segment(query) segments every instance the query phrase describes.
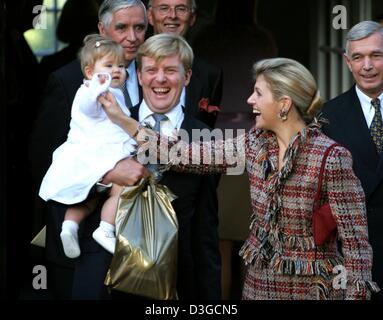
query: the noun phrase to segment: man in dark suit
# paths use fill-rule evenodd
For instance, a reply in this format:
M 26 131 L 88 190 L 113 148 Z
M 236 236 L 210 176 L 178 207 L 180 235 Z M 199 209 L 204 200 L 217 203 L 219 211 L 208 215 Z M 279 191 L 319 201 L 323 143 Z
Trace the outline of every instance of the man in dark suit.
M 217 113 L 215 108 L 204 109 L 204 100 L 208 106 L 220 106 L 222 95 L 222 70 L 195 56 L 192 67 L 193 73 L 190 83 L 181 94 L 181 100 L 185 108 L 185 112 L 195 117 L 213 128 L 215 125 Z M 196 18 L 196 5 L 195 0 L 149 0 L 148 5 L 148 19 L 149 23 L 153 28 L 154 34 L 165 33 L 171 33 L 180 35 L 187 39 L 188 32 L 195 22 Z
M 159 183 L 167 186 L 174 192 L 177 197 L 172 203 L 178 218 L 179 226 L 179 232 L 177 286 L 178 295 L 181 300 L 190 299 L 221 299 L 220 280 L 220 258 L 218 248 L 218 220 L 216 215 L 205 214 L 206 209 L 199 206 L 201 199 L 205 197 L 204 190 L 205 178 L 201 175 L 168 171 L 163 174 Z M 159 34 L 147 39 L 140 49 L 137 58 L 139 81 L 142 87 L 144 99 L 141 104 L 131 108 L 132 117 L 142 123 L 149 123 L 153 128 L 157 128 L 162 134 L 169 135 L 174 131 L 185 130 L 181 136 L 194 137 L 192 129 L 202 130 L 208 127 L 206 125 L 186 113 L 180 99 L 183 88 L 189 84 L 192 72 L 191 68 L 193 57 L 192 49 L 183 38 L 168 34 Z M 115 169 L 104 177 L 104 183 L 114 182 L 112 174 L 119 176 L 119 170 Z M 99 97 L 102 103 L 109 102 L 105 98 Z M 162 117 L 162 122 L 157 126 L 157 119 Z
M 91 215 L 80 227 L 79 233 L 82 256 L 77 259 L 68 259 L 64 254 L 59 235 L 66 207 L 54 202 L 43 203 L 40 199 L 42 210 L 46 209 L 47 238 L 46 243 L 46 254 L 48 261 L 52 263 L 49 270 L 48 287 L 56 298 L 94 299 L 105 298 L 109 296 L 103 283 L 108 265 L 103 262 L 110 261 L 111 256 L 94 241 L 91 235 L 95 228 L 99 215 Z M 51 74 L 44 94 L 35 128 L 31 136 L 29 156 L 37 191 L 44 175 L 50 164 L 53 151 L 65 141 L 69 130 L 72 103 L 77 90 L 82 83 L 83 78 L 79 61 L 75 60 Z M 99 12 L 99 31 L 101 35 L 111 38 L 123 46 L 129 74 L 127 88 L 132 104 L 136 104 L 142 101 L 136 73 L 136 67 L 134 62 L 138 48 L 143 43 L 147 26 L 147 19 L 144 4 L 139 0 L 105 0 L 101 6 Z M 116 165 L 125 169 L 122 177 L 132 185 L 141 179 L 146 171 L 143 166 L 131 159 L 128 159 Z
M 48 274 L 52 275 L 48 285 L 57 298 L 72 298 L 89 299 L 110 298 L 103 286 L 103 282 L 111 256 L 94 242 L 91 235 L 99 219 L 99 215 L 91 215 L 79 229 L 80 245 L 82 254 L 80 258 L 74 261 L 65 257 L 62 248 L 59 237 L 60 229 L 66 207 L 59 204 L 52 202 L 47 205 L 46 217 L 47 221 L 47 238 L 46 251 L 48 260 L 53 263 Z M 71 106 L 75 93 L 82 81 L 81 69 L 77 60 L 51 74 L 49 80 L 30 145 L 30 160 L 36 183 L 38 187 L 51 161 L 51 154 L 59 145 L 65 141 L 69 127 Z M 123 45 L 126 49 L 127 62 L 133 62 L 138 47 L 143 41 L 142 32 L 146 27 L 146 17 L 140 1 L 132 0 L 110 0 L 104 2 L 100 9 L 100 20 L 99 29 L 101 34 L 112 38 Z M 118 175 L 113 176 L 113 182 L 129 185 L 136 183 L 146 172 L 143 166 L 129 159 L 118 162 L 115 168 Z M 200 297 L 218 298 L 214 284 L 216 283 L 215 270 L 211 268 L 210 280 L 213 284 L 207 283 L 206 287 L 198 287 L 201 292 Z M 196 262 L 201 265 L 207 264 L 217 257 L 215 247 L 205 249 L 200 255 L 201 259 Z M 210 207 L 216 208 L 216 199 L 206 196 L 206 200 L 199 202 L 200 206 L 208 211 Z M 208 216 L 201 213 L 200 219 L 207 219 L 206 225 L 215 229 L 217 223 L 215 216 Z M 141 94 L 138 99 L 136 94 L 128 87 L 129 94 L 134 105 L 141 100 Z M 103 21 L 104 13 L 112 13 L 112 21 Z M 204 188 L 208 188 L 209 183 L 215 188 L 216 182 L 211 180 L 205 180 Z M 205 236 L 209 239 L 210 229 L 198 239 L 203 242 Z
M 354 77 L 356 85 L 346 92 L 326 103 L 323 108 L 323 114 L 329 123 L 324 125 L 323 129 L 326 134 L 349 149 L 353 157 L 353 169 L 360 180 L 365 193 L 370 243 L 373 249 L 373 267 L 372 272 L 373 280 L 377 282 L 380 288 L 383 289 L 383 158 L 382 148 L 383 138 L 382 112 L 383 100 L 383 27 L 373 21 L 364 21 L 354 26 L 349 32 L 347 36 L 346 50 L 344 56 L 347 64 Z M 372 296 L 373 299 L 383 299 L 383 294 L 381 292 Z
M 180 100 L 185 109 L 185 114 L 192 115 L 214 129 L 218 113 L 216 107 L 220 106 L 222 95 L 223 78 L 221 69 L 208 63 L 205 60 L 194 57 L 190 82 L 186 87 L 182 89 Z M 193 26 L 197 17 L 195 0 L 149 0 L 148 5 L 148 22 L 153 28 L 154 34 L 166 33 L 175 34 L 187 38 L 188 33 Z M 218 203 L 217 188 L 220 179 L 220 175 L 212 175 L 202 178 L 206 182 L 201 185 L 202 189 L 199 204 L 201 215 L 205 216 L 214 221 L 218 221 Z M 215 258 L 211 258 L 211 254 L 203 254 L 200 261 L 206 270 L 211 270 L 211 281 L 214 282 L 217 276 L 216 269 Z M 202 297 L 218 299 L 218 287 L 214 286 L 210 288 L 208 287 L 201 291 Z M 220 256 L 219 251 L 219 242 L 209 242 L 213 257 Z M 206 227 L 206 237 L 209 238 L 209 233 L 214 234 L 216 231 L 216 224 L 212 224 Z M 219 284 L 219 292 L 221 282 L 217 280 Z M 215 287 L 217 291 L 214 293 Z

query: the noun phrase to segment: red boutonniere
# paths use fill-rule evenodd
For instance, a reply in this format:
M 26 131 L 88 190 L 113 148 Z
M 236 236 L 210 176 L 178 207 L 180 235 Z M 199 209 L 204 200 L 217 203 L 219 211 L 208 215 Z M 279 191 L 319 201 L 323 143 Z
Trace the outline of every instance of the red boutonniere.
M 209 105 L 209 99 L 207 98 L 202 98 L 199 102 L 199 109 L 200 111 L 204 111 L 210 113 L 218 113 L 220 110 L 221 109 L 217 106 Z

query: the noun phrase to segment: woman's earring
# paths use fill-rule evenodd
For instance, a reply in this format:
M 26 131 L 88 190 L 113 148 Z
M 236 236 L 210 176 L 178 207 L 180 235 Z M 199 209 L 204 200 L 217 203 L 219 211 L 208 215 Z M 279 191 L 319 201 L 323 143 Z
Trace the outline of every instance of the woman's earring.
M 287 120 L 288 111 L 287 111 L 284 109 L 282 109 L 279 114 L 278 116 L 283 122 Z

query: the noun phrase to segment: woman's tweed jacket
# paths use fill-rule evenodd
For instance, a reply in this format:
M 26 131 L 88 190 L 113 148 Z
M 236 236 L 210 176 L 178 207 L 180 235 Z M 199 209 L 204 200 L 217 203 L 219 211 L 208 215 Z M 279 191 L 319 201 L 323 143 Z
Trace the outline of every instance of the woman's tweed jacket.
M 237 160 L 236 165 L 245 165 L 248 172 L 253 210 L 249 235 L 240 252 L 248 267 L 243 292 L 243 299 L 364 299 L 369 297 L 371 291 L 379 290 L 371 280 L 372 252 L 368 239 L 366 214 L 364 194 L 359 181 L 353 173 L 351 155 L 344 147 L 337 146 L 331 150 L 326 161 L 322 189 L 322 202 L 329 201 L 331 209 L 337 223 L 339 241 L 331 241 L 320 247 L 315 247 L 312 230 L 312 218 L 314 197 L 316 192 L 320 168 L 325 150 L 335 142 L 320 132 L 320 124 L 313 122 L 296 135 L 286 150 L 284 167 L 278 172 L 278 146 L 275 134 L 253 128 L 246 134 L 230 140 L 189 144 L 182 140 L 176 144 L 178 152 L 170 152 L 170 162 L 173 166 L 173 170 L 200 173 L 225 172 L 233 166 L 233 160 Z M 334 266 L 340 266 L 342 274 L 338 275 L 333 274 Z M 170 151 L 168 146 L 159 148 L 160 152 Z

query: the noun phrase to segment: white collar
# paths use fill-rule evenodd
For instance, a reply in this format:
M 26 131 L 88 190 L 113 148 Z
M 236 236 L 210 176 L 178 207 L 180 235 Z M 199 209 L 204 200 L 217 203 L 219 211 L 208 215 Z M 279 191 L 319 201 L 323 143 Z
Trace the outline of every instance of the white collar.
M 372 99 L 372 98 L 368 96 L 363 92 L 356 86 L 355 87 L 357 96 L 358 96 L 364 117 L 366 121 L 368 127 L 370 127 L 373 120 L 375 114 L 375 110 L 371 103 Z M 380 99 L 381 103 L 381 112 L 382 114 L 383 103 L 382 105 L 383 92 L 378 98 Z
M 183 108 L 182 107 L 181 103 L 178 103 L 175 107 L 165 114 L 170 122 L 172 129 L 179 129 L 184 118 Z M 149 123 L 152 125 L 154 124 L 152 122 L 155 120 L 151 117 L 153 113 L 150 109 L 145 101 L 146 100 L 142 100 L 139 110 L 139 122 L 145 122 L 150 119 Z
M 373 99 L 367 95 L 360 89 L 359 89 L 357 85 L 355 86 L 357 95 L 360 101 L 362 106 L 367 105 L 371 108 L 373 108 L 371 104 L 371 102 Z M 383 91 L 377 98 L 380 100 L 382 106 L 383 95 Z

